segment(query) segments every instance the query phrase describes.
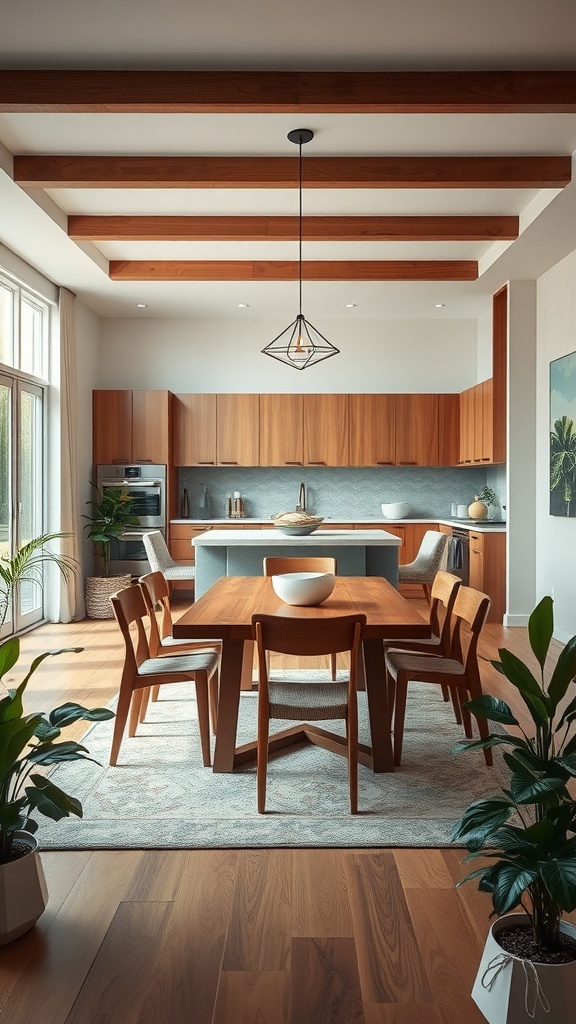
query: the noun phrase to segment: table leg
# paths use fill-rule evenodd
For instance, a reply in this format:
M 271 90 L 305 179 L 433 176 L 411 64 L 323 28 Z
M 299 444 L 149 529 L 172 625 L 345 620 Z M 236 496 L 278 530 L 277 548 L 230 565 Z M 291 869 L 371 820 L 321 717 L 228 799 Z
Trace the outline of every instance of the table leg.
M 394 768 L 391 735 L 389 727 L 388 701 L 385 680 L 385 668 L 384 647 L 382 639 L 363 641 L 367 696 L 373 757 L 373 769 L 375 773 L 392 772 Z
M 223 639 L 222 646 L 219 686 L 218 723 L 213 762 L 213 772 L 232 772 L 234 768 L 234 760 L 244 649 L 244 641 L 236 639 Z

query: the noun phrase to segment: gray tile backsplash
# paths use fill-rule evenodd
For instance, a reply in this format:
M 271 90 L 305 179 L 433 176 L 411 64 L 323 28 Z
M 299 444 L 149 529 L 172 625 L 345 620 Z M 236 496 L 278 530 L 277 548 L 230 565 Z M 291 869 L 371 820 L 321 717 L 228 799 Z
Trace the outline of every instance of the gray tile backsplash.
M 224 518 L 227 513 L 227 497 L 238 491 L 245 498 L 247 517 L 266 517 L 295 508 L 301 480 L 306 484 L 308 510 L 315 514 L 343 518 L 381 516 L 381 502 L 406 501 L 412 503 L 412 516 L 450 516 L 451 503 L 471 503 L 481 487 L 487 482 L 500 494 L 505 495 L 505 467 L 449 468 L 392 467 L 388 468 L 325 468 L 289 467 L 273 468 L 216 467 L 208 469 L 183 467 L 179 471 L 179 495 L 185 487 L 189 493 L 190 518 L 200 517 L 199 501 L 205 484 L 209 496 L 211 517 Z

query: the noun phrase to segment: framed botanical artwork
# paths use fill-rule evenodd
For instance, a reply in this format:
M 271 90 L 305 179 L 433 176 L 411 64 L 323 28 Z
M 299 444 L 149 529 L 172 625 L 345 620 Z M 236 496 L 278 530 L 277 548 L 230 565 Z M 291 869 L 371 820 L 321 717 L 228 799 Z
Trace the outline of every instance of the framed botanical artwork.
M 554 516 L 576 517 L 576 351 L 550 362 L 550 514 Z

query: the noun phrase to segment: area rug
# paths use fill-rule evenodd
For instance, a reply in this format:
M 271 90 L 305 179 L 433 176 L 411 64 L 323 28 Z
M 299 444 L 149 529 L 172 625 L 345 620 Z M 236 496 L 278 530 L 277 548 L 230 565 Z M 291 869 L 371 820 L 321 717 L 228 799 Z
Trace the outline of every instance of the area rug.
M 56 767 L 50 778 L 83 803 L 84 816 L 53 823 L 44 819 L 38 834 L 43 849 L 286 847 L 322 847 L 449 846 L 455 821 L 472 800 L 492 794 L 504 783 L 506 769 L 498 758 L 493 768 L 486 768 L 482 752 L 450 753 L 462 735 L 449 704 L 443 703 L 438 687 L 410 684 L 402 766 L 392 774 L 376 775 L 362 764 L 359 769 L 359 815 L 349 815 L 347 767 L 345 759 L 307 743 L 271 760 L 269 764 L 266 815 L 256 813 L 256 767 L 247 767 L 230 774 L 216 774 L 202 766 L 193 686 L 182 684 L 163 686 L 159 701 L 152 705 L 135 738 L 124 738 L 117 767 L 108 766 L 114 720 L 93 726 L 82 741 L 99 764 L 76 762 Z M 255 739 L 257 695 L 247 691 L 241 695 L 238 744 Z M 359 693 L 360 741 L 369 742 L 364 695 Z M 272 723 L 274 732 L 294 723 Z M 326 726 L 336 732 L 342 723 L 331 722 Z M 296 676 L 311 678 L 303 669 Z

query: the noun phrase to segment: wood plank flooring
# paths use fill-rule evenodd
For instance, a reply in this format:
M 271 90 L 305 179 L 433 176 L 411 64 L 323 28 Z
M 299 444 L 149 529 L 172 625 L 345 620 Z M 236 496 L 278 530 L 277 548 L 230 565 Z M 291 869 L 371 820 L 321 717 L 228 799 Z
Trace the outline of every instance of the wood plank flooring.
M 43 853 L 50 895 L 49 907 L 33 931 L 0 951 L 0 1021 L 4 1024 L 264 1024 L 480 1024 L 484 1020 L 469 996 L 488 925 L 490 901 L 471 884 L 456 891 L 454 882 L 465 874 L 460 850 L 371 849 L 367 850 L 310 849 L 248 850 L 211 851 L 110 851 Z M 118 688 L 121 647 L 114 622 L 83 622 L 67 625 L 46 625 L 22 637 L 21 674 L 35 655 L 64 646 L 82 646 L 84 652 L 47 659 L 33 677 L 27 697 L 28 709 L 48 709 L 68 699 L 94 706 L 106 703 Z M 498 646 L 508 646 L 525 659 L 528 651 L 525 631 L 488 625 L 480 648 L 484 657 L 496 657 Z M 503 682 L 486 662 L 482 670 L 486 689 L 502 693 Z

